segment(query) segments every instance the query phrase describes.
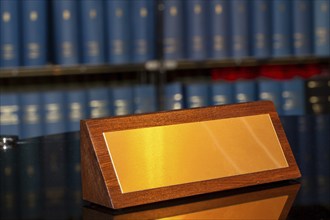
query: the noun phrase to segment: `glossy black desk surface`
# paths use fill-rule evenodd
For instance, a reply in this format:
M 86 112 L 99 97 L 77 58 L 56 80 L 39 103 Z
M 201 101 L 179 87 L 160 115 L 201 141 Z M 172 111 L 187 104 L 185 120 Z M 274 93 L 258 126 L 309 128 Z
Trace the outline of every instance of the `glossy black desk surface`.
M 0 212 L 0 219 L 136 219 L 259 219 L 330 219 L 330 204 L 321 204 L 315 197 L 317 189 L 306 189 L 299 182 L 304 180 L 281 182 L 197 196 L 119 210 L 113 210 L 98 206 L 81 200 L 79 132 L 75 132 L 17 141 L 16 145 L 2 147 L 0 154 L 0 197 L 1 201 Z

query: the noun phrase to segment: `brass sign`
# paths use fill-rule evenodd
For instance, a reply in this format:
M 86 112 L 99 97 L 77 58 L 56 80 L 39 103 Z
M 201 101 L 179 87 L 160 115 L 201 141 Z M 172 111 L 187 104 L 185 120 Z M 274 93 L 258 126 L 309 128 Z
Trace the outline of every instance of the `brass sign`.
M 180 124 L 109 132 L 104 133 L 106 142 L 122 193 L 132 192 L 162 187 L 239 175 L 287 167 L 287 162 L 270 118 L 268 114 L 258 115 Z

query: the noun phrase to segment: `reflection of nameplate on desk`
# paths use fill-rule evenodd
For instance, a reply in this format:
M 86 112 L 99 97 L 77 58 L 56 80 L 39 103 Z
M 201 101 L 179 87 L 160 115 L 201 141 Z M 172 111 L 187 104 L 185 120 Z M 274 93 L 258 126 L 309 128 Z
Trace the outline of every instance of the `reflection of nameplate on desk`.
M 96 205 L 90 204 L 83 207 L 83 220 L 92 220 L 96 219 L 101 220 L 111 219 L 115 220 L 136 219 L 176 219 L 174 220 L 183 219 L 287 219 L 289 213 L 300 186 L 298 183 L 293 183 L 283 182 L 280 184 L 267 184 L 261 187 L 260 186 L 248 187 L 243 190 L 232 190 L 224 192 L 220 192 L 175 200 L 130 208 L 117 211 L 118 210 L 107 209 Z
M 104 206 L 114 208 L 121 208 L 166 200 L 200 194 L 289 179 L 300 177 L 300 173 L 280 123 L 278 116 L 272 103 L 267 101 L 192 109 L 129 116 L 86 120 L 81 122 L 81 152 L 83 199 Z

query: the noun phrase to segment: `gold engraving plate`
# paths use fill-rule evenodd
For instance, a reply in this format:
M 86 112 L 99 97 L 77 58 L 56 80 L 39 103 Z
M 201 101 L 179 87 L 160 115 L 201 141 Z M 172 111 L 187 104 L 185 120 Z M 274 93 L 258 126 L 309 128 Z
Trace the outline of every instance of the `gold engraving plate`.
M 207 180 L 271 170 L 288 167 L 288 163 L 286 159 L 269 114 L 260 114 L 249 116 L 228 118 L 179 124 L 113 131 L 103 133 L 105 140 L 119 184 L 122 193 L 127 193 Z

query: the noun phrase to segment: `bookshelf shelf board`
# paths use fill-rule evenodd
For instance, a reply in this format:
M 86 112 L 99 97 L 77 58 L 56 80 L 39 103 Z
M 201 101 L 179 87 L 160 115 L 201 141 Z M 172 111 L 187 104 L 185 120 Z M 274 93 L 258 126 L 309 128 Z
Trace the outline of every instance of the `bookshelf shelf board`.
M 330 64 L 330 57 L 290 57 L 286 58 L 266 59 L 245 58 L 241 59 L 204 60 L 199 61 L 193 60 L 164 61 L 162 64 L 160 61 L 154 60 L 144 63 L 132 64 L 134 63 L 113 65 L 83 65 L 69 66 L 51 65 L 36 67 L 22 67 L 6 68 L 0 69 L 0 78 L 24 77 L 52 76 L 86 74 L 105 74 L 126 72 L 149 71 L 155 71 L 166 70 L 171 71 L 189 69 L 205 69 L 227 67 L 270 65 L 281 65 L 304 64 L 314 64 L 321 63 Z
M 85 74 L 101 74 L 127 72 L 145 71 L 147 69 L 145 64 L 121 64 L 119 65 L 85 65 L 67 66 L 51 65 L 36 67 L 21 67 L 4 69 L 0 69 L 0 78 L 23 77 L 27 77 L 50 76 L 70 75 Z
M 169 70 L 197 69 L 217 68 L 226 67 L 252 66 L 269 65 L 288 65 L 301 64 L 305 64 L 330 63 L 330 57 L 284 57 L 286 58 L 262 59 L 251 58 L 233 59 L 211 60 L 196 61 L 194 60 L 164 61 L 164 69 Z

